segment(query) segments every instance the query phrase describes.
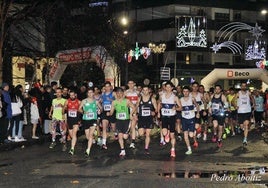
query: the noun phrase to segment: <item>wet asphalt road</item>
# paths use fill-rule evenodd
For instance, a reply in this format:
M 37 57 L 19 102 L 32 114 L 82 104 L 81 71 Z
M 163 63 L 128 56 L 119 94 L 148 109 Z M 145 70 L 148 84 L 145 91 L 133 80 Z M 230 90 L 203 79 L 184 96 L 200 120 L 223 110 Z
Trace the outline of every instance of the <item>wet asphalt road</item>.
M 35 141 L 28 139 L 28 142 L 5 145 L 0 146 L 0 187 L 55 187 L 59 188 L 64 187 L 135 187 L 265 187 L 268 182 L 267 162 L 268 156 L 267 144 L 263 139 L 260 132 L 254 130 L 250 134 L 248 147 L 242 147 L 242 136 L 229 137 L 223 141 L 223 148 L 218 150 L 215 143 L 210 141 L 204 142 L 201 139 L 198 149 L 193 150 L 192 156 L 185 156 L 186 147 L 184 142 L 177 142 L 176 151 L 177 156 L 174 160 L 169 157 L 170 144 L 160 147 L 158 134 L 153 136 L 151 146 L 150 155 L 144 154 L 143 145 L 144 141 L 142 139 L 138 141 L 136 150 L 126 148 L 127 155 L 124 159 L 119 157 L 119 146 L 117 141 L 110 140 L 108 143 L 108 150 L 102 150 L 96 145 L 93 146 L 90 158 L 86 158 L 84 154 L 86 146 L 86 142 L 83 136 L 80 137 L 73 157 L 66 152 L 62 152 L 59 142 L 53 150 L 49 149 L 49 136 L 43 136 L 39 141 Z M 254 175 L 248 176 L 255 171 Z

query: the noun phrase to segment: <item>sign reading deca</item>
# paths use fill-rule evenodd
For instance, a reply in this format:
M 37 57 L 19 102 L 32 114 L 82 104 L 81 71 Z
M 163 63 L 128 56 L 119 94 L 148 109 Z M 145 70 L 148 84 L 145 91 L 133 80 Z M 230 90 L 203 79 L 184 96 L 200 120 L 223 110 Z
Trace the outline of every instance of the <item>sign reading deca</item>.
M 227 72 L 227 77 L 247 77 L 251 74 L 248 72 L 244 72 L 234 71 L 236 72 L 229 70 Z

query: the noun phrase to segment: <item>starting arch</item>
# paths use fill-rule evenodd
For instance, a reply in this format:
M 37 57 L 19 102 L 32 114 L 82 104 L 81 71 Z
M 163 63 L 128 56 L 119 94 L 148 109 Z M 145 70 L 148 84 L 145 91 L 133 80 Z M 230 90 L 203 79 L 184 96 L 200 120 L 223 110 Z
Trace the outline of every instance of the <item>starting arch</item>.
M 265 69 L 256 68 L 248 69 L 223 69 L 217 68 L 212 71 L 205 77 L 201 80 L 201 84 L 204 85 L 204 86 L 207 91 L 211 87 L 220 79 L 258 79 L 262 81 L 263 83 L 263 87 L 261 88 L 266 89 L 268 86 L 268 71 Z
M 103 46 L 94 46 L 92 47 L 87 47 L 76 49 L 67 50 L 63 51 L 59 51 L 56 55 L 56 59 L 52 65 L 51 66 L 49 74 L 49 81 L 57 81 L 60 79 L 66 68 L 69 64 L 75 64 L 85 62 L 89 63 L 92 62 L 96 62 L 99 67 L 104 71 L 105 79 L 106 81 L 110 81 L 111 82 L 113 86 L 119 86 L 120 81 L 119 68 L 107 51 Z

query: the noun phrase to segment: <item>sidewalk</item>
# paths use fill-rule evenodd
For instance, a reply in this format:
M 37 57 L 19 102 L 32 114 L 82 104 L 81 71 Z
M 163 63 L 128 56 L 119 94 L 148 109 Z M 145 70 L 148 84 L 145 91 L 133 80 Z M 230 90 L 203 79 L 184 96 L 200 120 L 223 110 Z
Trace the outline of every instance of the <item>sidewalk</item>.
M 13 150 L 14 149 L 20 147 L 22 148 L 36 144 L 43 144 L 43 143 L 51 141 L 51 136 L 52 135 L 48 134 L 39 135 L 39 139 L 32 139 L 31 130 L 32 132 L 32 126 L 25 125 L 22 134 L 26 141 L 20 142 L 15 142 L 5 143 L 0 145 L 0 152 Z

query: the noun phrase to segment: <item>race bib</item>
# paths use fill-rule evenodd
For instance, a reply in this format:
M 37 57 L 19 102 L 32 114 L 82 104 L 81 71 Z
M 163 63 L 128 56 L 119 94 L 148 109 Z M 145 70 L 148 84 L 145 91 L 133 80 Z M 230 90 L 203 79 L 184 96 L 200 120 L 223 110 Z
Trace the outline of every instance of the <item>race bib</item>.
M 111 109 L 111 104 L 108 104 L 104 105 L 104 111 L 110 111 Z
M 214 110 L 218 110 L 220 108 L 219 104 L 217 104 L 213 103 L 212 106 L 213 111 Z
M 142 109 L 142 116 L 150 116 L 151 114 L 151 113 L 150 109 Z
M 161 112 L 163 116 L 171 116 L 175 115 L 174 112 L 174 110 L 172 109 L 161 109 Z
M 190 115 L 190 112 L 188 111 L 182 111 L 182 117 L 186 117 Z
M 125 120 L 126 118 L 126 113 L 118 113 L 118 114 L 117 118 L 121 120 Z
M 94 113 L 93 112 L 90 112 L 86 113 L 86 119 L 94 119 Z
M 68 116 L 71 117 L 77 117 L 77 111 L 73 110 L 69 110 L 71 111 L 68 111 Z
M 242 105 L 247 105 L 247 101 L 242 101 Z

